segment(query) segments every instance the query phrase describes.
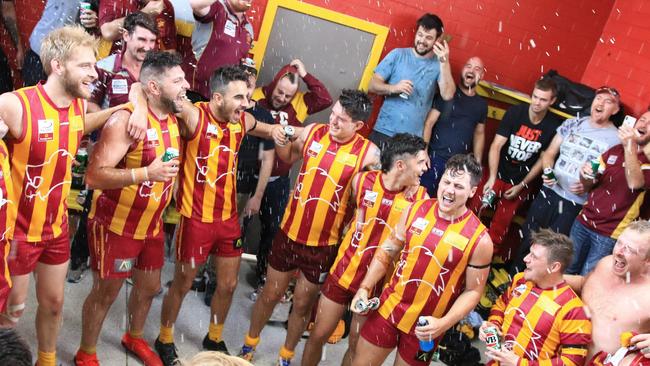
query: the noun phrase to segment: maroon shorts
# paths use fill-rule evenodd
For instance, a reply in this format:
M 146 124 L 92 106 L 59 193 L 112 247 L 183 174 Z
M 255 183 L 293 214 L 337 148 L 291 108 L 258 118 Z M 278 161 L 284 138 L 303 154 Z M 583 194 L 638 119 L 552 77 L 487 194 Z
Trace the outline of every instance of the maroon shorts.
M 187 218 L 182 216 L 178 230 L 176 245 L 176 257 L 177 261 L 199 265 L 205 263 L 209 255 L 213 254 L 219 257 L 239 257 L 243 252 L 239 221 L 237 216 L 221 222 L 204 223 L 197 219 Z
M 4 313 L 6 309 L 6 302 L 10 292 L 11 286 L 11 281 L 9 271 L 7 264 L 7 259 L 9 252 L 9 242 L 3 239 L 0 243 L 0 305 L 0 313 Z
M 308 246 L 290 239 L 281 229 L 276 234 L 269 253 L 268 260 L 269 265 L 280 272 L 286 272 L 298 269 L 302 272 L 307 280 L 315 284 L 323 284 L 336 257 L 338 249 L 337 246 Z
M 361 330 L 360 335 L 368 342 L 378 347 L 392 349 L 396 347 L 401 357 L 408 364 L 412 366 L 425 366 L 429 364 L 422 361 L 416 360 L 419 348 L 419 341 L 414 334 L 408 334 L 403 332 L 384 318 L 376 311 L 373 311 L 368 317 Z
M 162 230 L 155 237 L 139 240 L 113 233 L 105 226 L 93 219 L 88 219 L 88 238 L 91 260 L 91 268 L 99 273 L 100 279 L 129 278 L 133 268 L 144 271 L 161 269 L 164 263 L 164 234 Z
M 11 247 L 7 262 L 11 275 L 25 275 L 33 272 L 38 262 L 50 265 L 57 265 L 62 264 L 68 261 L 70 257 L 70 243 L 68 233 L 66 232 L 56 238 L 39 242 L 30 242 L 15 240 L 11 241 Z
M 328 275 L 326 280 L 321 289 L 321 294 L 329 299 L 334 302 L 341 305 L 345 305 L 349 304 L 354 297 L 356 293 L 351 291 L 350 289 L 346 289 L 341 286 L 337 283 L 337 279 L 333 275 Z

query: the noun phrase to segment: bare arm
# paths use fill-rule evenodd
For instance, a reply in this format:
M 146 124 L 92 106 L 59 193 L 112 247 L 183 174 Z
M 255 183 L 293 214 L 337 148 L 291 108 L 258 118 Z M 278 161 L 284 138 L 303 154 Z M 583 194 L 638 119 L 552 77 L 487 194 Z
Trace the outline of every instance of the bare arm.
M 489 177 L 484 187 L 484 192 L 492 188 L 497 177 L 498 170 L 501 151 L 508 139 L 502 135 L 496 134 L 492 143 L 489 150 L 488 155 Z
M 580 295 L 586 278 L 585 276 L 564 274 L 563 277 L 564 279 L 571 288 L 576 294 Z
M 0 117 L 8 127 L 8 135 L 16 140 L 21 137 L 23 131 L 22 120 L 22 110 L 21 103 L 18 97 L 11 93 L 5 93 L 0 96 Z
M 429 144 L 431 140 L 433 128 L 437 122 L 440 116 L 441 112 L 434 108 L 432 108 L 429 112 L 425 120 L 423 134 L 423 138 L 426 143 Z
M 92 113 L 87 113 L 84 123 L 84 133 L 89 133 L 97 129 L 102 127 L 107 121 L 112 114 L 124 108 L 124 104 L 116 106 L 106 109 L 101 109 L 96 112 Z
M 641 168 L 641 164 L 638 158 L 639 147 L 635 139 L 635 130 L 631 127 L 623 125 L 619 129 L 618 134 L 624 149 L 625 171 L 626 180 L 629 189 L 640 189 L 646 186 L 643 172 Z
M 252 197 L 248 201 L 243 213 L 248 216 L 259 213 L 259 211 L 266 187 L 273 168 L 275 157 L 275 151 L 272 149 L 262 151 L 262 156 L 258 179 L 255 191 Z
M 167 162 L 162 162 L 162 156 L 157 157 L 149 166 L 135 169 L 121 169 L 115 168 L 128 152 L 129 147 L 135 140 L 128 135 L 127 126 L 129 115 L 129 111 L 119 111 L 112 115 L 102 132 L 100 139 L 96 145 L 90 158 L 86 179 L 89 187 L 93 189 L 115 189 L 124 187 L 134 184 L 139 184 L 145 181 L 167 181 L 175 176 L 178 172 L 179 161 L 175 158 Z
M 440 94 L 443 100 L 447 101 L 452 100 L 457 87 L 453 81 L 449 59 L 449 47 L 446 41 L 442 40 L 434 44 L 434 52 L 438 58 L 440 65 L 440 75 L 438 81 L 438 85 L 440 90 Z
M 473 138 L 473 152 L 476 159 L 480 164 L 482 160 L 482 155 L 484 150 L 485 140 L 485 123 L 478 123 L 475 128 Z
M 283 142 L 279 143 L 276 141 L 275 149 L 278 156 L 281 160 L 289 164 L 292 164 L 296 161 L 302 158 L 302 150 L 308 136 L 310 132 L 317 124 L 312 124 L 300 130 L 296 128 L 296 132 L 298 136 L 295 140 L 289 143 Z
M 370 143 L 370 145 L 362 166 L 366 170 L 377 170 L 381 169 L 381 163 L 380 156 L 381 152 L 377 146 L 373 143 Z
M 210 8 L 212 5 L 216 0 L 189 0 L 190 5 L 192 8 L 193 12 L 196 16 L 201 17 L 206 16 L 209 12 Z
M 2 16 L 4 21 L 5 27 L 9 34 L 16 48 L 16 62 L 19 69 L 22 68 L 24 53 L 20 37 L 20 34 L 17 25 L 17 21 L 14 1 L 2 1 Z
M 109 41 L 116 41 L 122 37 L 122 30 L 125 17 L 117 18 L 112 21 L 104 23 L 100 27 L 101 37 Z
M 542 169 L 550 168 L 552 169 L 554 167 L 555 161 L 559 153 L 561 144 L 563 140 L 559 134 L 556 134 L 553 138 L 547 149 L 546 149 L 542 155 Z
M 270 124 L 258 121 L 249 113 L 245 112 L 245 123 L 246 131 L 252 135 L 266 139 L 272 139 L 276 144 L 286 144 L 287 137 L 284 132 L 284 127 L 278 124 Z M 294 127 L 295 133 L 299 134 L 302 128 Z

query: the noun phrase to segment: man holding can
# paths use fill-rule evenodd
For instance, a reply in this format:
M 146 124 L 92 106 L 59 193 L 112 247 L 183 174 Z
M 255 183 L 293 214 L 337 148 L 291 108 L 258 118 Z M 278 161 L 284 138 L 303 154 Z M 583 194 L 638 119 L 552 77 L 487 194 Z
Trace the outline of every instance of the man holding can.
M 493 196 L 492 203 L 488 199 L 481 203 L 481 195 L 475 195 L 471 201 L 470 206 L 476 213 L 483 207 L 487 205 L 493 206 L 495 211 L 490 224 L 489 232 L 495 247 L 495 253 L 502 255 L 508 254 L 501 245 L 508 232 L 512 220 L 517 210 L 528 198 L 532 192 L 530 186 L 541 173 L 542 162 L 540 157 L 551 141 L 560 122 L 556 116 L 549 112 L 549 108 L 555 101 L 557 90 L 555 83 L 549 79 L 541 79 L 536 82 L 531 97 L 531 104 L 521 104 L 510 107 L 499 124 L 497 131 L 488 153 L 489 174 L 480 192 L 485 196 Z
M 181 60 L 175 54 L 164 52 L 150 52 L 144 60 L 140 74 L 143 90 L 149 105 L 148 122 L 145 139 L 139 142 L 128 135 L 127 124 L 131 111 L 115 112 L 104 128 L 91 157 L 86 177 L 88 186 L 96 190 L 88 223 L 89 241 L 93 274 L 93 286 L 84 303 L 82 311 L 82 334 L 80 347 L 75 357 L 76 366 L 97 364 L 96 345 L 104 319 L 127 277 L 132 277 L 134 285 L 128 304 L 128 328 L 121 341 L 124 347 L 135 354 L 145 365 L 161 365 L 161 361 L 143 338 L 144 326 L 153 299 L 160 289 L 160 270 L 163 264 L 164 235 L 162 229 L 162 213 L 171 200 L 174 178 L 178 172 L 179 159 L 175 158 L 165 162 L 162 157 L 168 152 L 178 151 L 180 144 L 179 129 L 174 114 L 182 110 L 186 91 L 189 86 L 180 67 Z
M 528 252 L 530 244 L 530 232 L 543 228 L 549 228 L 557 232 L 569 235 L 573 222 L 587 199 L 587 194 L 579 177 L 581 168 L 585 163 L 597 158 L 611 147 L 619 143 L 618 132 L 610 118 L 619 111 L 620 93 L 612 87 L 602 87 L 596 90 L 596 95 L 592 103 L 590 115 L 568 119 L 557 128 L 555 136 L 542 157 L 543 169 L 551 168 L 556 179 L 543 178 L 544 185 L 531 205 L 523 228 L 523 238 L 516 257 L 510 271 L 512 275 L 524 267 L 523 259 Z
M 570 239 L 563 234 L 559 234 L 547 229 L 532 234 L 532 243 L 530 252 L 525 259 L 526 268 L 515 276 L 509 289 L 501 295 L 493 307 L 487 320 L 481 325 L 478 338 L 485 342 L 490 340 L 486 355 L 491 359 L 488 365 L 510 366 L 540 364 L 583 365 L 586 359 L 591 336 L 591 322 L 584 309 L 584 304 L 563 278 L 563 273 L 571 261 L 573 249 Z
M 393 349 L 397 348 L 396 365 L 426 366 L 430 362 L 434 347 L 425 351 L 418 341 L 439 341 L 447 330 L 456 324 L 476 306 L 484 289 L 492 256 L 492 243 L 485 227 L 471 210 L 466 207 L 467 200 L 476 193 L 481 174 L 481 166 L 472 155 L 458 154 L 449 159 L 437 192 L 437 198 L 417 201 L 404 209 L 395 229 L 376 251 L 352 303 L 366 302 L 376 284 L 384 278 L 393 261 L 397 259 L 396 269 L 380 297 L 381 304 L 378 310 L 370 314 L 361 331 L 352 366 L 380 366 Z
M 155 347 L 165 365 L 172 365 L 177 357 L 174 341 L 173 328 L 185 296 L 190 289 L 199 267 L 207 261 L 209 255 L 213 255 L 218 280 L 215 296 L 211 298 L 209 326 L 202 344 L 205 350 L 227 352 L 222 332 L 238 280 L 239 268 L 243 251 L 236 198 L 237 155 L 245 133 L 268 139 L 272 138 L 278 143 L 285 143 L 286 136 L 281 126 L 262 123 L 245 111 L 248 107 L 248 74 L 238 65 L 219 67 L 213 74 L 211 80 L 212 99 L 208 102 L 199 102 L 193 105 L 186 101 L 180 116 L 182 122 L 180 134 L 184 141 L 183 156 L 176 201 L 181 218 L 177 234 L 176 251 L 176 263 L 174 277 L 162 304 L 160 334 L 155 343 Z

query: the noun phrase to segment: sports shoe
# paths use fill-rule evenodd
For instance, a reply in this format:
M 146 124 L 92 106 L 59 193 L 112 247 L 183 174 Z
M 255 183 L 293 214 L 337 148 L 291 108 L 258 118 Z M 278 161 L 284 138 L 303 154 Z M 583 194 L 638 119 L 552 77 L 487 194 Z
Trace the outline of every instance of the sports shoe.
M 100 364 L 98 360 L 97 355 L 95 354 L 90 355 L 80 350 L 79 349 L 73 359 L 73 362 L 75 366 L 100 366 Z
M 239 357 L 247 361 L 252 362 L 255 351 L 255 347 L 249 346 L 244 344 L 241 349 L 238 355 L 238 357 Z
M 160 358 L 165 366 L 173 366 L 178 357 L 177 351 L 174 343 L 168 343 L 170 344 L 163 343 L 157 338 L 154 343 L 154 347 Z
M 291 359 L 287 359 L 280 357 L 279 357 L 278 361 L 277 366 L 290 366 L 291 364 Z
M 133 338 L 126 332 L 122 338 L 121 343 L 127 350 L 131 352 L 136 356 L 143 362 L 145 366 L 164 366 L 161 360 L 158 356 L 150 347 L 144 339 L 140 338 Z
M 219 342 L 211 340 L 207 334 L 203 340 L 202 345 L 205 350 L 221 352 L 230 355 L 227 349 L 226 345 L 224 341 L 219 341 Z

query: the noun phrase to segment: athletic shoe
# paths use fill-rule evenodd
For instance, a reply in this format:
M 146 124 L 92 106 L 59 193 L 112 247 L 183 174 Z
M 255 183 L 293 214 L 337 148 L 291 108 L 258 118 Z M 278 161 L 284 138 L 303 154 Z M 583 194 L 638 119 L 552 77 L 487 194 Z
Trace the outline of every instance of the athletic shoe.
M 157 338 L 154 343 L 154 347 L 160 358 L 165 366 L 173 366 L 178 357 L 177 351 L 174 343 L 168 343 L 170 344 L 163 343 Z
M 215 341 L 211 340 L 207 334 L 203 340 L 202 345 L 205 350 L 221 352 L 230 355 L 227 349 L 226 345 L 224 341 Z
M 246 345 L 243 345 L 238 355 L 238 357 L 239 357 L 247 361 L 252 362 L 255 351 L 255 347 L 250 346 Z
M 158 356 L 150 347 L 144 339 L 140 338 L 133 338 L 126 332 L 122 338 L 121 343 L 127 350 L 131 352 L 136 356 L 143 362 L 145 366 L 164 366 L 161 360 Z
M 90 355 L 80 350 L 79 349 L 74 357 L 73 362 L 75 366 L 100 366 L 100 364 L 98 360 L 97 355 L 95 354 Z

